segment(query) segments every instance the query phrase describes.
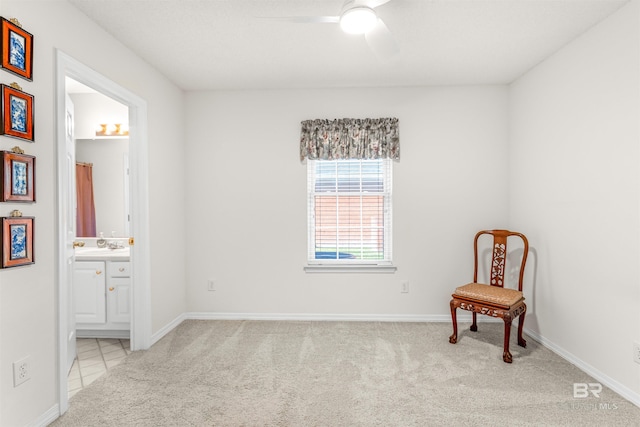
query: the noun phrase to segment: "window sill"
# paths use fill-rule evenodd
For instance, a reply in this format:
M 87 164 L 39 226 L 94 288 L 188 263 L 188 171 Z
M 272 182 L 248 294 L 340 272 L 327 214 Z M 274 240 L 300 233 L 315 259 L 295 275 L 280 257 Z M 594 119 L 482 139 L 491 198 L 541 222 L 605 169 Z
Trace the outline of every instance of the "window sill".
M 344 265 L 316 264 L 318 265 L 308 265 L 303 268 L 306 273 L 368 273 L 391 274 L 396 273 L 397 267 L 390 265 L 356 265 L 358 264 Z

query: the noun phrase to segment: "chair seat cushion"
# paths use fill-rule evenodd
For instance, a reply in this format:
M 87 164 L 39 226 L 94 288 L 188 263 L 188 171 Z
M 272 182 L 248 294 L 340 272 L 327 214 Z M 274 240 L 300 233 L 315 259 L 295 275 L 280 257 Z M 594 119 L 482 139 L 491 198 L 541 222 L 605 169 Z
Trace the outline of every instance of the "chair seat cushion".
M 516 290 L 476 283 L 470 283 L 455 289 L 454 296 L 459 296 L 463 298 L 472 299 L 505 306 L 511 306 L 523 299 L 522 292 Z

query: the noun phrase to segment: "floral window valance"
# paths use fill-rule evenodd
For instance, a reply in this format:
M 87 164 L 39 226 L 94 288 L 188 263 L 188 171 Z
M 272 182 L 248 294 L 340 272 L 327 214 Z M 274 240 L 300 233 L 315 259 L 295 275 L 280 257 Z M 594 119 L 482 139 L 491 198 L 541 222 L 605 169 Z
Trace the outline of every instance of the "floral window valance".
M 398 118 L 358 119 L 346 119 L 325 120 L 321 119 L 302 121 L 300 144 L 300 155 L 301 161 L 308 159 L 314 160 L 367 159 L 389 158 L 398 161 L 400 153 L 398 122 Z

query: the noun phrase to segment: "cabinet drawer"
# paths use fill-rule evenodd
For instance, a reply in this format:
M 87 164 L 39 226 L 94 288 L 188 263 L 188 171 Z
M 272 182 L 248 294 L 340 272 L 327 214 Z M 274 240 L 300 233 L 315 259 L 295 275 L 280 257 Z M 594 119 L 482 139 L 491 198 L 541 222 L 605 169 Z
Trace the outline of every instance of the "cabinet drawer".
M 111 277 L 130 277 L 130 262 L 108 262 L 108 275 Z

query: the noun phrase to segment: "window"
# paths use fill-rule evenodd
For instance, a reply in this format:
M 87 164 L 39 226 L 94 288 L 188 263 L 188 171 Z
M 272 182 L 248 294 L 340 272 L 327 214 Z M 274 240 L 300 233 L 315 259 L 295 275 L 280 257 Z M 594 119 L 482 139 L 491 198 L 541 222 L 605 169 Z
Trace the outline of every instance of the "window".
M 391 207 L 392 185 L 392 159 L 363 160 L 308 160 L 308 264 L 320 264 L 391 265 Z

